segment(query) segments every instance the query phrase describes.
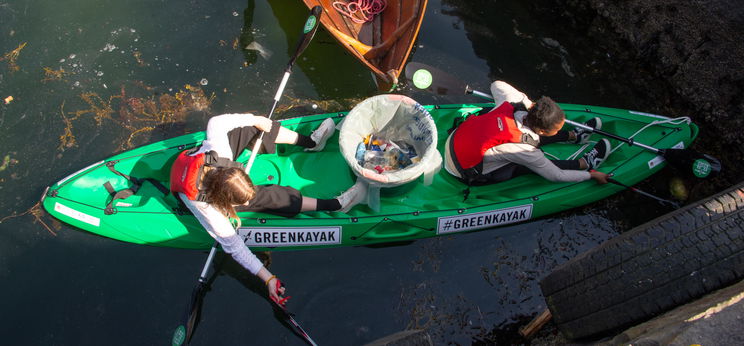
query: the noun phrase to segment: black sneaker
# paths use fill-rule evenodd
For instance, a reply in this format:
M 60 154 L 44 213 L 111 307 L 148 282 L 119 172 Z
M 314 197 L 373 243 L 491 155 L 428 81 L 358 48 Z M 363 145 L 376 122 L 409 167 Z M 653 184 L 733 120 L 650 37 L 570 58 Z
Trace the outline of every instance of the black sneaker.
M 574 131 L 576 139 L 574 142 L 576 144 L 584 144 L 588 142 L 588 140 L 592 133 L 592 131 L 583 128 L 577 127 L 572 131 Z M 597 117 L 591 119 L 584 123 L 584 125 L 591 127 L 597 130 L 601 130 L 602 124 L 601 119 Z
M 585 159 L 588 166 L 588 170 L 594 169 L 598 168 L 609 155 L 611 150 L 610 144 L 609 140 L 603 138 L 588 152 L 584 154 L 583 158 Z

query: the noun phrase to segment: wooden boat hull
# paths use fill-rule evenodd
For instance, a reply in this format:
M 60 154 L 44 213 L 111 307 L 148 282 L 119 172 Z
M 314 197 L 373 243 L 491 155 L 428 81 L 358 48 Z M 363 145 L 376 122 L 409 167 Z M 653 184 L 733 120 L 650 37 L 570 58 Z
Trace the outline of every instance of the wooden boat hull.
M 374 76 L 379 89 L 384 91 L 391 90 L 398 82 L 398 77 L 402 71 L 415 42 L 425 13 L 428 0 L 387 1 L 386 8 L 371 21 L 361 24 L 343 15 L 333 7 L 333 0 L 303 0 L 308 9 L 318 5 L 323 7 L 321 22 L 324 28 L 350 53 L 370 70 Z

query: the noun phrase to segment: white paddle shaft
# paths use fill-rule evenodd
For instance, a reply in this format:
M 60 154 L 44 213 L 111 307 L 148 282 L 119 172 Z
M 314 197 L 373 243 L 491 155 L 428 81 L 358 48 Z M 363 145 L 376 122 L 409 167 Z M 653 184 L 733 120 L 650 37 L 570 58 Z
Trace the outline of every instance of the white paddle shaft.
M 218 244 L 219 243 L 215 242 L 211 249 L 206 262 L 200 275 L 199 281 L 205 281 L 206 279 L 209 268 L 215 256 Z
M 279 87 L 276 93 L 274 99 L 276 103 L 280 100 L 281 96 L 282 95 L 287 83 L 290 76 L 290 72 L 289 69 L 285 72 Z

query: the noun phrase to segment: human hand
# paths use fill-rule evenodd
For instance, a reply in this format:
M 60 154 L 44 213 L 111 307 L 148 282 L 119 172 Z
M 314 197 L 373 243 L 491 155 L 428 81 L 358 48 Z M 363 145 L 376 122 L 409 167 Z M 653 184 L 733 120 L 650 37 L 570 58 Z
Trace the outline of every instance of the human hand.
M 599 184 L 606 184 L 610 181 L 608 180 L 611 176 L 611 175 L 601 172 L 594 170 L 590 170 L 589 172 L 592 179 L 596 180 Z
M 283 297 L 286 290 L 284 286 L 281 282 L 276 276 L 272 276 L 266 283 L 268 290 L 270 299 L 278 304 L 278 305 L 283 306 L 290 297 Z
M 256 123 L 254 126 L 260 130 L 265 132 L 269 132 L 271 130 L 273 122 L 269 119 L 270 118 L 260 116 L 256 116 Z

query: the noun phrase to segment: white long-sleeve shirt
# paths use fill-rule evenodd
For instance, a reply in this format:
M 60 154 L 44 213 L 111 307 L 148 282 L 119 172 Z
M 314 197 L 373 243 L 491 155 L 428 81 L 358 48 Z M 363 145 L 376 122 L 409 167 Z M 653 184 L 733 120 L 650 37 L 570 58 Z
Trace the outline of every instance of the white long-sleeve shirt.
M 523 143 L 505 143 L 490 148 L 485 152 L 483 160 L 483 173 L 487 174 L 512 162 L 526 167 L 541 176 L 551 181 L 560 182 L 577 182 L 591 179 L 589 172 L 578 170 L 564 170 L 559 168 L 544 155 L 543 151 L 529 144 Z M 496 81 L 491 84 L 491 92 L 494 98 L 495 105 L 498 106 L 505 102 L 514 103 L 523 103 L 528 110 L 534 104 L 526 95 L 504 81 Z M 450 141 L 454 132 L 448 138 L 446 143 L 445 168 L 449 173 L 457 177 L 461 177 L 456 167 L 450 152 Z M 524 117 L 528 114 L 524 111 L 516 111 L 514 117 L 520 131 L 529 135 L 535 140 L 539 140 L 539 135 L 523 124 Z
M 209 234 L 219 242 L 225 252 L 229 253 L 235 260 L 249 271 L 255 275 L 263 266 L 262 262 L 252 253 L 237 234 L 227 216 L 208 203 L 189 200 L 183 193 L 179 193 L 181 199 Z M 217 156 L 234 160 L 233 151 L 230 146 L 227 133 L 234 129 L 249 126 L 254 126 L 261 117 L 246 113 L 247 114 L 225 114 L 213 117 L 208 122 L 206 133 L 206 138 L 203 142 L 201 147 L 194 155 L 214 150 Z

